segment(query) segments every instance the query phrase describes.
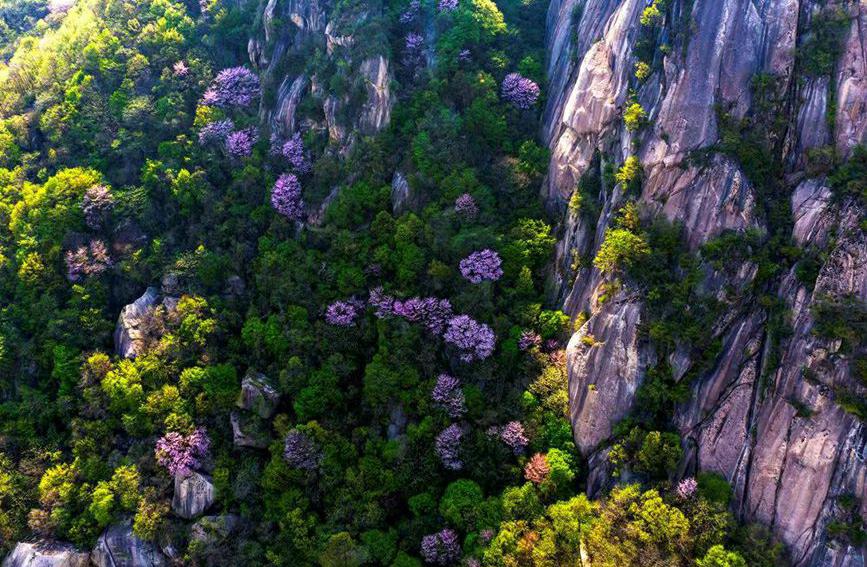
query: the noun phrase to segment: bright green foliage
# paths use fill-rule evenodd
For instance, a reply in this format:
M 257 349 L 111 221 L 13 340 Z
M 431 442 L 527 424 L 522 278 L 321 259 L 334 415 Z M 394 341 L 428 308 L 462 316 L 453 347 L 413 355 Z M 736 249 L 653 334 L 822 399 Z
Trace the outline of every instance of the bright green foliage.
M 624 112 L 624 122 L 627 130 L 632 131 L 636 131 L 644 125 L 647 118 L 647 114 L 644 108 L 637 102 L 633 102 L 627 106 Z
M 649 254 L 650 250 L 645 240 L 628 229 L 616 228 L 606 230 L 603 242 L 594 260 L 594 265 L 604 273 L 612 273 L 629 268 L 643 256 Z
M 642 168 L 639 159 L 635 156 L 629 156 L 618 170 L 615 176 L 616 181 L 626 189 L 634 189 L 642 174 Z
M 735 552 L 728 551 L 721 545 L 714 545 L 704 557 L 696 561 L 696 567 L 747 567 L 747 564 L 741 555 Z

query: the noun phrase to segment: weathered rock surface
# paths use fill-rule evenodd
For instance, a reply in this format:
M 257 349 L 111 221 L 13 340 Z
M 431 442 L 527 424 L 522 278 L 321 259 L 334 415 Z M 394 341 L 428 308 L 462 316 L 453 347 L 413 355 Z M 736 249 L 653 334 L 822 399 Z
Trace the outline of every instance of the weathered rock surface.
M 180 518 L 191 519 L 200 516 L 212 505 L 215 499 L 215 488 L 210 478 L 197 472 L 193 472 L 189 477 L 176 476 L 174 483 L 174 494 L 172 502 L 172 509 Z
M 152 317 L 153 310 L 159 301 L 159 291 L 154 287 L 149 287 L 142 296 L 121 310 L 114 334 L 115 352 L 125 358 L 134 358 L 141 354 L 147 341 L 148 326 Z
M 640 321 L 641 305 L 633 301 L 612 299 L 607 302 L 600 311 L 592 316 L 571 339 L 567 348 L 567 365 L 569 373 L 569 387 L 571 420 L 576 433 L 576 443 L 583 453 L 587 454 L 610 436 L 613 425 L 629 412 L 648 363 L 648 354 L 639 342 L 637 332 Z
M 37 542 L 33 543 L 19 542 L 2 563 L 2 567 L 87 567 L 90 563 L 90 554 L 78 550 L 70 544 L 58 542 Z
M 168 560 L 154 544 L 141 540 L 132 532 L 132 521 L 127 521 L 121 524 L 110 526 L 101 534 L 91 555 L 91 559 L 97 567 L 161 567 L 169 564 Z
M 708 469 L 723 474 L 734 486 L 734 509 L 742 520 L 765 522 L 788 545 L 796 567 L 865 565 L 865 551 L 827 534 L 826 526 L 839 517 L 838 495 L 853 494 L 861 501 L 854 514 L 867 519 L 866 439 L 863 425 L 841 407 L 838 391 L 864 393 L 839 345 L 814 333 L 813 307 L 825 297 L 853 296 L 867 302 L 867 239 L 861 226 L 866 211 L 851 203 L 833 201 L 828 182 L 807 166 L 806 151 L 833 146 L 843 159 L 867 139 L 867 1 L 824 3 L 845 9 L 851 18 L 832 77 L 800 76 L 795 57 L 817 12 L 828 7 L 816 0 L 700 0 L 671 3 L 673 18 L 658 27 L 651 75 L 639 86 L 631 79 L 643 0 L 554 0 L 549 4 L 547 34 L 549 87 L 542 134 L 552 153 L 544 194 L 550 210 L 563 212 L 550 292 L 570 315 L 585 311 L 591 316 L 568 346 L 570 409 L 576 442 L 590 460 L 588 491 L 595 493 L 610 482 L 604 446 L 614 423 L 628 414 L 652 354 L 629 327 L 642 321 L 641 299 L 597 301 L 604 278 L 586 259 L 594 256 L 624 197 L 620 188 L 603 185 L 598 196 L 600 214 L 594 219 L 565 209 L 579 179 L 608 162 L 618 166 L 629 154 L 638 156 L 645 172 L 638 203 L 647 216 L 660 214 L 682 225 L 691 251 L 726 231 L 768 230 L 766 202 L 744 166 L 717 151 L 721 135 L 717 112 L 722 109 L 735 120 L 754 115 L 758 107 L 751 86 L 757 74 L 770 75 L 784 129 L 772 147 L 784 169 L 785 194 L 791 195 L 791 237 L 801 248 L 822 251 L 819 278 L 809 287 L 793 267 L 760 292 L 774 294 L 787 305 L 792 333 L 775 346 L 768 315 L 751 284 L 759 267 L 748 261 L 722 272 L 707 269 L 703 290 L 728 304 L 712 332 L 724 347 L 712 366 L 695 376 L 690 350 L 683 344 L 668 358 L 677 378 L 692 375 L 691 400 L 679 406 L 673 419 L 685 441 L 684 475 Z M 647 127 L 638 132 L 626 131 L 621 116 L 631 87 L 649 116 Z
M 263 418 L 270 418 L 275 412 L 280 399 L 280 394 L 270 382 L 265 375 L 250 368 L 242 379 L 241 390 L 237 404 L 239 408 L 256 413 Z

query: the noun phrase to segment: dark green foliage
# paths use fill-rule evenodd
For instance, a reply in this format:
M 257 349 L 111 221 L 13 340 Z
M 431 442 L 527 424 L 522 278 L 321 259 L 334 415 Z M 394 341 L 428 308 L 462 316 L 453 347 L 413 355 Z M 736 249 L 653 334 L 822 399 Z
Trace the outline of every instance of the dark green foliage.
M 815 77 L 831 75 L 839 58 L 842 48 L 843 37 L 849 26 L 849 18 L 842 7 L 834 7 L 823 10 L 813 16 L 804 39 L 798 49 L 798 62 L 804 74 Z

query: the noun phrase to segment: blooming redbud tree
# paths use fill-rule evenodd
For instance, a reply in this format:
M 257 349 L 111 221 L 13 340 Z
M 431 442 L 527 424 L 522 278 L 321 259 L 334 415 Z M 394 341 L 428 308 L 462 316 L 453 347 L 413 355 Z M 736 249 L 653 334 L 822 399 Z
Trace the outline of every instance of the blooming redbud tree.
M 287 435 L 284 442 L 284 449 L 283 456 L 288 465 L 291 467 L 303 470 L 314 470 L 319 466 L 322 456 L 320 451 L 312 439 L 304 433 L 296 429 L 292 429 Z
M 479 210 L 475 200 L 470 194 L 466 193 L 458 197 L 455 202 L 454 207 L 455 212 L 461 216 L 468 219 L 472 219 L 478 214 Z
M 546 456 L 540 453 L 535 453 L 526 464 L 524 470 L 524 475 L 527 480 L 538 485 L 546 481 L 550 472 L 550 467 L 548 464 Z
M 303 215 L 304 204 L 302 199 L 300 182 L 294 174 L 283 174 L 277 180 L 272 190 L 271 201 L 272 205 L 277 212 L 291 220 L 299 220 Z
M 526 436 L 523 425 L 518 421 L 511 421 L 501 428 L 499 434 L 501 440 L 517 455 L 522 453 L 529 442 Z
M 234 67 L 220 71 L 203 96 L 202 102 L 206 105 L 224 108 L 236 106 L 241 107 L 248 107 L 261 95 L 260 81 L 257 75 L 245 67 Z
M 460 359 L 465 362 L 469 362 L 486 359 L 492 354 L 495 346 L 495 336 L 492 330 L 486 325 L 479 323 L 466 315 L 459 315 L 449 320 L 443 337 L 446 342 L 454 346 L 461 351 Z
M 542 344 L 542 339 L 540 335 L 531 330 L 524 330 L 522 333 L 518 341 L 518 346 L 520 350 L 525 351 L 533 347 L 537 347 Z
M 103 222 L 114 206 L 114 198 L 107 186 L 101 185 L 97 185 L 87 190 L 83 198 L 81 208 L 84 215 L 87 226 L 93 230 L 99 229 Z
M 258 140 L 258 134 L 255 128 L 250 127 L 246 129 L 233 132 L 226 137 L 226 151 L 231 156 L 237 158 L 247 157 L 251 155 L 253 147 Z
M 404 63 L 406 66 L 411 67 L 415 66 L 421 63 L 422 56 L 422 52 L 424 45 L 424 36 L 414 32 L 409 32 L 405 38 Z
M 399 19 L 401 24 L 406 24 L 410 23 L 414 21 L 418 15 L 420 7 L 420 0 L 411 0 L 406 10 L 401 15 Z
M 155 453 L 157 462 L 166 468 L 171 475 L 185 477 L 190 475 L 192 471 L 199 467 L 202 459 L 206 454 L 210 444 L 210 440 L 204 428 L 198 428 L 187 436 L 177 432 L 168 432 L 156 442 Z
M 234 122 L 230 119 L 226 119 L 211 122 L 205 125 L 199 130 L 198 139 L 200 145 L 204 145 L 212 143 L 216 143 L 223 144 L 234 129 Z
M 431 398 L 435 405 L 444 409 L 449 416 L 453 418 L 459 418 L 466 412 L 465 397 L 461 389 L 459 379 L 445 374 L 439 374 L 436 384 L 431 394 Z
M 99 275 L 112 266 L 112 262 L 107 247 L 103 241 L 94 239 L 90 242 L 88 246 L 82 246 L 73 251 L 67 251 L 65 258 L 67 270 L 67 277 L 71 282 L 80 281 L 86 277 Z
M 687 500 L 693 497 L 697 490 L 698 486 L 697 480 L 691 476 L 680 481 L 675 490 L 677 497 L 683 500 Z
M 358 307 L 354 302 L 348 301 L 336 301 L 328 306 L 326 310 L 325 319 L 329 324 L 342 327 L 349 327 L 354 323 L 358 315 Z
M 422 538 L 420 552 L 422 557 L 427 563 L 437 565 L 452 565 L 456 563 L 460 560 L 461 550 L 458 535 L 453 529 L 445 528 L 439 532 L 427 535 Z
M 456 424 L 452 424 L 441 432 L 436 438 L 435 443 L 436 452 L 440 459 L 444 467 L 450 470 L 461 470 L 463 467 L 463 463 L 460 457 L 460 444 L 463 433 L 460 427 Z
M 520 109 L 528 109 L 535 104 L 539 97 L 540 91 L 539 86 L 533 81 L 517 73 L 510 73 L 504 79 L 501 86 L 501 95 L 503 99 Z
M 300 173 L 305 173 L 309 172 L 311 168 L 310 164 L 306 158 L 304 145 L 300 133 L 293 134 L 293 137 L 283 144 L 281 150 L 282 155 L 286 158 L 296 171 Z
M 494 281 L 498 280 L 503 274 L 501 267 L 502 261 L 498 254 L 494 251 L 486 248 L 485 250 L 474 252 L 460 262 L 459 266 L 462 276 L 472 283 L 477 284 L 485 280 Z

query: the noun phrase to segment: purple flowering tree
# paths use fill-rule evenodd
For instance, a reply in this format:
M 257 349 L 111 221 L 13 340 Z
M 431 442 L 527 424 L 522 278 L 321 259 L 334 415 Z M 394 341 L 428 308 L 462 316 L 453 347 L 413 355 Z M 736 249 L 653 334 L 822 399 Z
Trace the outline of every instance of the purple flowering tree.
M 520 350 L 525 351 L 533 347 L 537 347 L 541 345 L 542 339 L 540 335 L 531 330 L 524 330 L 521 335 L 518 342 L 518 346 Z
M 418 15 L 420 7 L 420 0 L 411 0 L 407 8 L 401 15 L 399 19 L 400 23 L 405 25 L 415 21 Z
M 67 279 L 73 282 L 80 281 L 87 277 L 99 275 L 112 266 L 112 261 L 105 243 L 101 240 L 94 239 L 90 241 L 89 246 L 82 246 L 73 251 L 67 251 L 65 257 L 65 261 L 67 269 Z
M 303 215 L 303 211 L 304 205 L 301 194 L 301 186 L 297 177 L 293 174 L 283 174 L 277 180 L 272 190 L 271 203 L 275 210 L 282 215 L 291 220 L 299 220 Z
M 198 428 L 187 436 L 177 432 L 168 432 L 156 442 L 155 453 L 157 462 L 166 468 L 171 475 L 185 477 L 190 475 L 192 471 L 199 467 L 202 459 L 206 454 L 210 444 L 210 440 L 204 428 Z
M 226 137 L 226 150 L 229 155 L 235 158 L 241 158 L 250 156 L 252 152 L 253 146 L 258 142 L 258 134 L 255 128 L 251 127 L 246 129 L 233 132 Z
M 289 162 L 296 171 L 300 173 L 308 173 L 311 168 L 310 164 L 306 158 L 304 145 L 300 133 L 295 133 L 292 138 L 285 142 L 282 146 L 281 153 Z
M 459 266 L 462 276 L 473 284 L 478 284 L 485 280 L 494 281 L 498 280 L 503 274 L 501 267 L 502 261 L 498 254 L 494 251 L 486 248 L 485 250 L 474 252 L 460 262 Z
M 503 99 L 520 109 L 528 109 L 535 104 L 539 97 L 540 91 L 539 86 L 533 81 L 517 73 L 510 73 L 504 79 L 501 86 L 501 95 Z
M 436 438 L 435 443 L 435 450 L 444 467 L 450 470 L 461 470 L 464 464 L 460 458 L 460 445 L 463 433 L 460 427 L 456 424 L 452 424 L 441 432 Z
M 693 497 L 697 491 L 698 485 L 697 480 L 691 476 L 680 481 L 677 486 L 675 492 L 678 498 L 682 500 L 687 500 Z
M 445 374 L 439 374 L 436 384 L 431 394 L 431 398 L 435 405 L 445 410 L 449 417 L 456 419 L 464 415 L 467 410 L 465 403 L 465 396 L 461 389 L 459 379 Z
M 445 528 L 439 532 L 427 535 L 422 538 L 420 550 L 420 554 L 425 561 L 430 564 L 448 566 L 456 563 L 460 560 L 461 552 L 458 535 L 453 529 Z
M 327 307 L 325 316 L 326 322 L 332 325 L 343 327 L 348 327 L 353 325 L 358 315 L 358 307 L 354 302 L 348 301 L 335 301 Z
M 439 0 L 437 7 L 438 11 L 442 13 L 452 12 L 458 8 L 459 0 Z
M 97 185 L 87 190 L 83 198 L 81 208 L 84 215 L 87 226 L 93 230 L 98 230 L 114 206 L 114 199 L 108 187 L 101 185 Z
M 442 333 L 448 321 L 454 315 L 449 300 L 431 297 L 425 298 L 414 297 L 406 300 L 399 300 L 383 292 L 382 287 L 371 290 L 368 302 L 375 310 L 375 315 L 379 318 L 400 317 L 411 323 L 421 323 L 431 332 L 438 335 Z
M 234 67 L 220 71 L 204 94 L 202 101 L 205 105 L 224 108 L 233 107 L 248 107 L 261 95 L 260 81 L 257 75 L 245 67 Z
M 186 76 L 189 72 L 189 68 L 183 60 L 178 60 L 180 61 L 175 62 L 173 66 L 173 74 L 177 77 L 182 77 Z
M 234 129 L 234 122 L 230 119 L 223 119 L 225 120 L 214 121 L 205 125 L 199 130 L 198 139 L 200 145 L 206 145 L 212 143 L 224 144 L 227 139 Z
M 455 212 L 462 217 L 467 219 L 471 219 L 476 217 L 479 211 L 477 204 L 473 197 L 470 194 L 466 193 L 460 196 L 455 200 L 454 207 Z
M 517 455 L 521 454 L 529 443 L 523 425 L 518 421 L 511 421 L 501 428 L 499 432 L 500 439 Z
M 404 64 L 409 67 L 413 67 L 420 64 L 422 59 L 422 53 L 424 45 L 424 36 L 415 32 L 409 32 L 405 38 Z
M 454 346 L 461 351 L 460 359 L 465 362 L 471 362 L 475 360 L 482 360 L 489 357 L 493 352 L 496 340 L 493 331 L 486 325 L 479 323 L 466 315 L 459 315 L 449 320 L 443 337 L 446 342 Z
M 320 451 L 312 439 L 303 432 L 293 429 L 287 435 L 284 442 L 284 449 L 283 456 L 288 465 L 293 468 L 310 471 L 316 469 L 321 461 L 322 456 Z

